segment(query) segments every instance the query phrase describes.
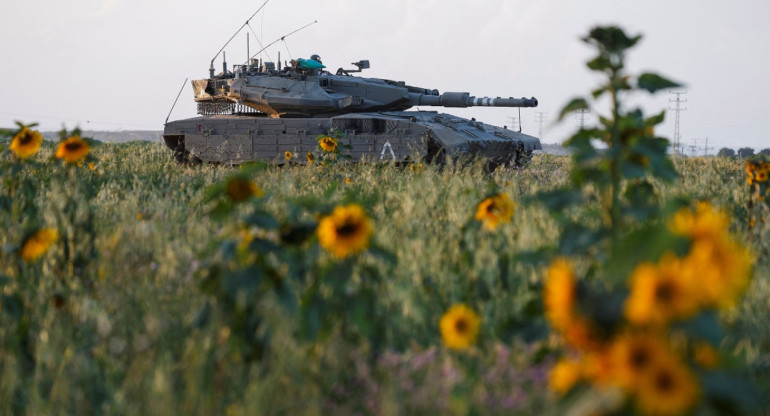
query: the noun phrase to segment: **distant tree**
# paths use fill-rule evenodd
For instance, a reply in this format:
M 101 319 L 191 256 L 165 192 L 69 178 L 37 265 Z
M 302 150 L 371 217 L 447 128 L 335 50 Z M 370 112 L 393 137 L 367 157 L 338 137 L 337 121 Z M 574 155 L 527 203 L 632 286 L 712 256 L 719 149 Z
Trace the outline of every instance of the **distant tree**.
M 737 154 L 736 153 L 733 149 L 727 148 L 721 148 L 718 153 L 717 156 L 722 157 L 733 157 Z
M 753 148 L 745 147 L 744 148 L 740 148 L 738 151 L 738 156 L 742 158 L 743 158 L 754 155 L 755 152 Z
M 770 156 L 770 148 L 764 148 L 758 153 L 760 154 Z

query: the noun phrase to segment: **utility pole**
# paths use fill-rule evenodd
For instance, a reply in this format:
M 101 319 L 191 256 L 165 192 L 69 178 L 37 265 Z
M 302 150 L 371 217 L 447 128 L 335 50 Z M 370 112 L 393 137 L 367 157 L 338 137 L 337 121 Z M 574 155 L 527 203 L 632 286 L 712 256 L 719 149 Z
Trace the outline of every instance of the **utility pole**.
M 536 115 L 536 120 L 539 124 L 539 137 L 542 142 L 543 139 L 543 123 L 548 120 L 547 119 L 547 112 L 537 112 Z
M 513 130 L 517 130 L 518 127 L 518 131 L 521 132 L 519 121 L 519 118 L 514 116 L 515 117 L 509 117 L 511 116 L 507 117 L 511 125 L 511 129 Z
M 703 148 L 701 148 L 703 152 L 703 156 L 706 156 L 710 153 L 708 152 L 714 149 L 713 147 L 709 147 L 708 144 L 709 138 L 707 137 L 705 137 L 705 144 Z
M 577 115 L 576 118 L 579 124 L 579 129 L 583 129 L 585 128 L 585 124 L 588 119 L 590 119 L 589 110 L 587 109 L 581 109 L 576 111 Z
M 668 108 L 675 111 L 675 121 L 674 144 L 674 153 L 675 155 L 680 152 L 680 142 L 681 138 L 680 131 L 680 112 L 687 110 L 687 107 L 683 108 L 679 105 L 688 101 L 686 99 L 682 100 L 680 95 L 687 94 L 687 91 L 679 92 L 669 91 L 670 94 L 676 94 L 676 100 L 669 99 L 669 102 L 675 103 L 675 108 Z
M 689 146 L 690 150 L 690 155 L 693 157 L 697 156 L 697 152 L 698 146 L 697 148 L 698 138 L 693 138 L 692 140 L 692 144 Z

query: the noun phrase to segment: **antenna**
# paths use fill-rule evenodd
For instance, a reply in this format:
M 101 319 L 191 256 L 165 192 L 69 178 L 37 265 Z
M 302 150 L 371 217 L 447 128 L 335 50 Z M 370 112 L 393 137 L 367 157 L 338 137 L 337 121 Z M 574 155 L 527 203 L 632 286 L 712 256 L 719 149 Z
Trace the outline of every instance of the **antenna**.
M 167 124 L 169 118 L 184 88 L 188 80 L 188 78 L 186 78 L 182 85 L 182 88 L 180 88 L 179 92 L 165 120 L 164 125 Z
M 270 0 L 265 0 L 265 1 L 250 18 L 246 20 L 246 21 L 232 36 L 211 60 L 210 69 L 210 77 L 214 78 L 214 61 L 223 50 L 248 23 L 253 18 L 258 14 Z
M 316 20 L 303 26 L 277 39 L 266 46 L 265 46 L 249 58 L 252 58 L 256 56 L 262 52 L 266 49 L 279 41 L 283 40 L 287 37 L 304 29 L 318 22 Z

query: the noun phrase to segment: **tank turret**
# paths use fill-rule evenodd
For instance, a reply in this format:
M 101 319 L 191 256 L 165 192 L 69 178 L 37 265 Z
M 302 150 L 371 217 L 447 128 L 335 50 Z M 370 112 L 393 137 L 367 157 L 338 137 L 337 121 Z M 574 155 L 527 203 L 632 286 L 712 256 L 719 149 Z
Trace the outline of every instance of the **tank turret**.
M 535 98 L 504 98 L 474 97 L 466 92 L 448 92 L 441 94 L 436 90 L 411 86 L 401 81 L 393 81 L 384 79 L 356 77 L 349 75 L 369 67 L 369 60 L 363 60 L 352 64 L 359 68 L 355 70 L 338 69 L 336 76 L 326 72 L 323 64 L 314 59 L 297 59 L 281 71 L 277 71 L 272 63 L 267 62 L 262 65 L 237 66 L 234 75 L 227 72 L 209 79 L 191 81 L 201 114 L 211 114 L 236 105 L 242 105 L 273 117 L 322 116 L 332 116 L 356 112 L 381 111 L 403 111 L 415 106 L 464 107 L 480 106 L 503 107 L 536 107 L 538 103 Z

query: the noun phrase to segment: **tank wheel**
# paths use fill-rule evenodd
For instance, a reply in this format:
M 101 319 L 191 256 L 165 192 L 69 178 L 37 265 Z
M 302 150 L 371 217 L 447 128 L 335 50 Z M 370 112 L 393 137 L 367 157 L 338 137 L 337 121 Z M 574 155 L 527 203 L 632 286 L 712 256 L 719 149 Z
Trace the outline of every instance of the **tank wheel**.
M 517 146 L 516 154 L 515 158 L 513 162 L 515 168 L 519 168 L 517 169 L 523 168 L 531 162 L 532 156 L 532 151 L 525 150 L 523 142 L 519 142 Z
M 202 164 L 202 160 L 195 156 L 190 154 L 190 152 L 185 149 L 184 142 L 181 140 L 174 151 L 173 157 L 178 163 L 183 164 L 198 165 Z
M 443 165 L 446 161 L 446 149 L 434 140 L 429 138 L 428 143 L 426 156 L 424 158 L 425 162 L 430 164 Z

